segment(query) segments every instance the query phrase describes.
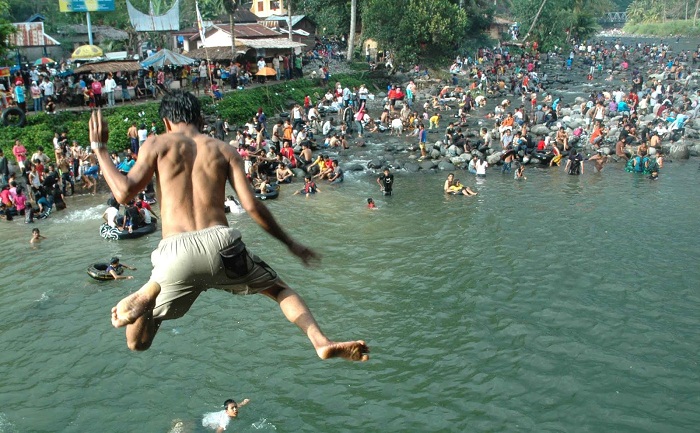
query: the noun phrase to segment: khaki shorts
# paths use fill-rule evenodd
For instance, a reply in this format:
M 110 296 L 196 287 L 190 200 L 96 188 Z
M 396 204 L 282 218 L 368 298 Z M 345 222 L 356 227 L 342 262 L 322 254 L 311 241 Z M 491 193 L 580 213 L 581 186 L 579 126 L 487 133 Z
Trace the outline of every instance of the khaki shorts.
M 161 291 L 157 298 L 153 315 L 155 319 L 168 320 L 178 318 L 185 314 L 202 291 L 212 288 L 224 290 L 234 294 L 255 294 L 275 286 L 279 281 L 277 274 L 264 261 L 248 252 L 238 230 L 224 226 L 215 226 L 200 231 L 183 233 L 168 237 L 160 241 L 158 247 L 151 255 L 153 270 L 150 280 L 158 283 L 161 287 Z

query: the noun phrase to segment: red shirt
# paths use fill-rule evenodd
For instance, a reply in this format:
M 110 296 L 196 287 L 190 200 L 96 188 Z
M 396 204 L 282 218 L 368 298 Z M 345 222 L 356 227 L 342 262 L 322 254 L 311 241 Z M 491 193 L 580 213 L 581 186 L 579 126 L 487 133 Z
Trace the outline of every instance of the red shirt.
M 543 151 L 545 149 L 546 145 L 544 140 L 540 140 L 537 145 L 537 150 L 539 151 Z

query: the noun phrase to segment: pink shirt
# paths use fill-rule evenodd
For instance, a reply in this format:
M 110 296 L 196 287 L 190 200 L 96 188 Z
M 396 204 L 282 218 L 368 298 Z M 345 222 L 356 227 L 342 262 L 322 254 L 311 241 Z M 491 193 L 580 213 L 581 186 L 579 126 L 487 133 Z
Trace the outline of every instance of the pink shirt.
M 13 148 L 13 153 L 19 163 L 20 162 L 26 161 L 26 148 L 22 145 L 15 145 Z
M 25 209 L 26 207 L 26 196 L 23 195 L 15 197 L 15 206 L 17 211 L 19 212 Z

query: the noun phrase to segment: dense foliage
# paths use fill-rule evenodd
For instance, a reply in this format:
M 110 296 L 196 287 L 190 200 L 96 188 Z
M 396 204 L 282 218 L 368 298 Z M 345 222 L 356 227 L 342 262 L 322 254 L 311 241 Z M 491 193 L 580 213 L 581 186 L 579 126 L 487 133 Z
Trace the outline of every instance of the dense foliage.
M 633 0 L 627 9 L 627 21 L 629 24 L 650 23 L 666 22 L 668 20 L 680 20 L 697 19 L 697 10 L 698 2 L 694 0 Z
M 11 48 L 8 43 L 7 39 L 15 30 L 14 26 L 4 17 L 7 17 L 9 12 L 9 5 L 7 0 L 0 0 L 0 61 L 4 61 L 4 60 L 10 52 Z
M 528 39 L 532 41 L 538 41 L 543 49 L 550 49 L 556 46 L 563 46 L 572 39 L 584 40 L 594 35 L 599 29 L 598 20 L 607 12 L 611 11 L 613 7 L 609 0 L 549 0 L 535 21 L 539 9 L 543 0 L 520 0 L 513 3 L 512 11 L 521 26 L 521 36 L 524 36 L 534 21 L 535 25 Z

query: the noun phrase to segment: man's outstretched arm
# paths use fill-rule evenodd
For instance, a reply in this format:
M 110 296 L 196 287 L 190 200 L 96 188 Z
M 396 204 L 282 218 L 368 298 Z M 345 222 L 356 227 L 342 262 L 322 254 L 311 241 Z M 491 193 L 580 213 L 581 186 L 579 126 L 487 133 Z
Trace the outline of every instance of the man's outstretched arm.
M 266 206 L 255 197 L 254 192 L 246 176 L 241 158 L 232 149 L 229 154 L 229 180 L 239 198 L 241 205 L 257 224 L 272 236 L 287 246 L 292 253 L 301 259 L 303 263 L 307 266 L 320 259 L 319 255 L 309 248 L 297 242 L 287 234 L 277 222 L 272 214 Z
M 152 139 L 147 140 L 140 149 L 139 158 L 130 171 L 125 175 L 119 172 L 110 157 L 106 146 L 109 136 L 109 130 L 107 122 L 103 117 L 100 109 L 92 112 L 89 124 L 89 134 L 91 146 L 95 151 L 103 174 L 116 200 L 120 203 L 127 203 L 146 187 L 153 177 L 156 166 L 156 154 L 153 149 Z

